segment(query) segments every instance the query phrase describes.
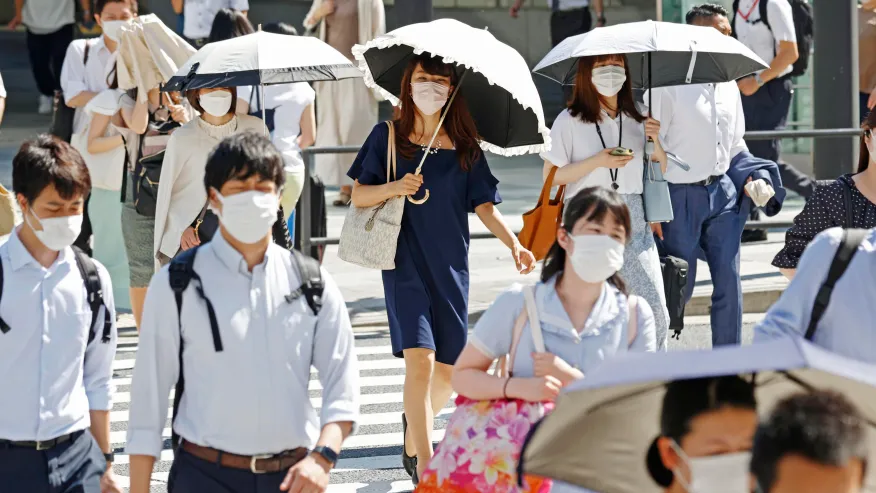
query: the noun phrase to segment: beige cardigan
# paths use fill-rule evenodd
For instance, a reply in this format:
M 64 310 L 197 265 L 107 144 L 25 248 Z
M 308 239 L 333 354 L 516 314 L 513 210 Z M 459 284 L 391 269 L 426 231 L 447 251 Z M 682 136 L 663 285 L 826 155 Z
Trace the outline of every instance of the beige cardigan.
M 358 43 L 363 44 L 385 33 L 386 31 L 384 6 L 382 0 L 358 0 L 358 17 L 359 21 L 358 26 Z M 308 30 L 312 30 L 316 25 L 312 18 L 315 12 L 323 2 L 323 0 L 314 0 L 312 6 L 305 19 L 303 25 Z M 320 22 L 318 34 L 320 40 L 325 41 L 326 37 L 326 26 L 325 22 Z

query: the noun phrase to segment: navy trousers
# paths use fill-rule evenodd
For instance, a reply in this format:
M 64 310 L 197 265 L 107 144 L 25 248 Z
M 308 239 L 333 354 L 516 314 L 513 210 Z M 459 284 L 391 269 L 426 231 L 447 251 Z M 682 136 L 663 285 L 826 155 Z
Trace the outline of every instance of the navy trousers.
M 283 471 L 274 473 L 256 474 L 246 470 L 223 467 L 196 457 L 178 448 L 175 457 L 168 479 L 168 493 L 277 493 L 288 471 Z
M 656 239 L 661 255 L 669 255 L 687 260 L 689 264 L 688 282 L 685 294 L 687 303 L 691 299 L 696 277 L 697 260 L 701 251 L 710 269 L 713 286 L 711 316 L 712 346 L 741 344 L 742 310 L 742 295 L 740 273 L 740 242 L 748 211 L 740 211 L 735 188 L 730 178 L 724 175 L 720 180 L 707 186 L 675 184 L 669 185 L 674 215 L 674 220 L 662 225 L 664 240 Z
M 90 433 L 86 430 L 75 439 L 61 444 L 49 450 L 39 451 L 34 449 L 0 446 L 0 493 L 101 493 L 100 480 L 106 469 L 106 461 L 101 450 Z

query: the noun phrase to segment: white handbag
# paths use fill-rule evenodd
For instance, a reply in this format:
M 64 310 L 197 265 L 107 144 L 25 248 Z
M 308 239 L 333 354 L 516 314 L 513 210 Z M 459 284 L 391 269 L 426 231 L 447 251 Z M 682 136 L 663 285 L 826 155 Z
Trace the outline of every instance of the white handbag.
M 90 126 L 87 126 L 82 133 L 75 133 L 71 138 L 71 144 L 82 156 L 89 171 L 92 187 L 105 190 L 116 191 L 121 190 L 124 173 L 127 169 L 127 154 L 125 144 L 109 151 L 97 154 L 88 153 L 88 133 Z
M 340 238 L 338 256 L 344 261 L 368 268 L 383 270 L 395 270 L 395 258 L 405 201 L 405 196 L 394 197 L 374 206 L 366 207 L 350 207 L 345 219 Z M 392 122 L 387 122 L 389 133 L 387 151 L 387 183 L 396 178 L 396 157 L 395 130 Z

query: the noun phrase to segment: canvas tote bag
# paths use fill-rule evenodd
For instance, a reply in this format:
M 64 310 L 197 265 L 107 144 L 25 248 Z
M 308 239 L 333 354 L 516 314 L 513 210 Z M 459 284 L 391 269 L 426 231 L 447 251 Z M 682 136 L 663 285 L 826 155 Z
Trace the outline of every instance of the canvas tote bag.
M 533 253 L 537 261 L 543 260 L 556 240 L 557 229 L 561 225 L 564 206 L 565 185 L 560 186 L 554 198 L 550 200 L 550 195 L 554 178 L 558 169 L 555 165 L 550 171 L 544 184 L 536 207 L 523 215 L 523 227 L 518 237 L 522 246 Z

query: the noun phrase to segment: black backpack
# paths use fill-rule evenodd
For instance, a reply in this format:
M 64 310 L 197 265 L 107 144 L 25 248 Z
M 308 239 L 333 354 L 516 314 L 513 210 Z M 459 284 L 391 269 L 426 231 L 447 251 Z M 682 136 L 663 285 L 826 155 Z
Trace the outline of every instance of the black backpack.
M 810 58 L 809 56 L 813 42 L 814 34 L 814 18 L 812 8 L 807 0 L 788 0 L 793 12 L 793 19 L 799 56 L 795 62 L 789 76 L 794 77 L 805 74 L 808 68 Z M 759 6 L 760 20 L 755 22 L 763 22 L 766 26 L 772 32 L 767 16 L 767 7 L 769 0 L 759 0 Z M 739 0 L 734 0 L 733 5 L 733 17 L 734 37 L 736 36 L 735 31 L 735 24 L 738 13 L 739 5 Z
M 212 303 L 205 295 L 201 278 L 193 269 L 198 247 L 185 251 L 175 257 L 169 265 L 169 282 L 174 294 L 181 332 L 181 316 L 183 296 L 189 285 L 194 281 L 194 287 L 199 298 L 204 302 L 209 319 L 215 352 L 224 351 L 216 315 Z M 321 274 L 320 265 L 315 259 L 306 256 L 295 250 L 290 250 L 293 256 L 293 260 L 302 282 L 301 286 L 285 297 L 286 303 L 291 303 L 303 296 L 314 315 L 318 315 L 321 308 L 324 285 Z M 171 428 L 175 420 L 185 387 L 185 382 L 183 368 L 183 353 L 184 345 L 180 331 L 179 357 L 179 374 L 174 397 Z M 180 437 L 172 430 L 172 446 L 175 451 L 180 443 Z
M 88 338 L 88 345 L 96 338 L 95 326 L 100 309 L 104 307 L 104 317 L 101 343 L 110 343 L 112 324 L 115 314 L 110 312 L 104 301 L 101 281 L 96 266 L 91 258 L 78 248 L 73 247 L 74 256 L 85 286 L 92 315 Z M 0 316 L 0 331 L 4 334 L 11 330 L 10 326 Z M 0 262 L 0 297 L 2 297 L 3 281 L 3 275 L 2 262 Z

